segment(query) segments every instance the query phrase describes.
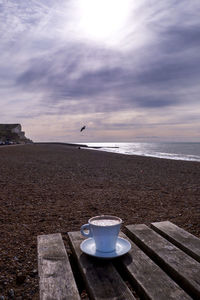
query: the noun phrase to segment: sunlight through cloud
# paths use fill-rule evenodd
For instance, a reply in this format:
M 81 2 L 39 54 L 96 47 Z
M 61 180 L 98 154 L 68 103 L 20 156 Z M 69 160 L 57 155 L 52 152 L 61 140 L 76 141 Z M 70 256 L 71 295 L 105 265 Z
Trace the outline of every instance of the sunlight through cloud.
M 132 7 L 130 0 L 118 0 L 120 1 L 112 0 L 85 0 L 79 2 L 78 8 L 79 18 L 79 25 L 83 34 L 89 39 L 100 42 L 110 39 L 110 43 L 116 43 L 121 39 L 123 35 L 123 31 L 128 22 L 130 11 L 130 7 Z

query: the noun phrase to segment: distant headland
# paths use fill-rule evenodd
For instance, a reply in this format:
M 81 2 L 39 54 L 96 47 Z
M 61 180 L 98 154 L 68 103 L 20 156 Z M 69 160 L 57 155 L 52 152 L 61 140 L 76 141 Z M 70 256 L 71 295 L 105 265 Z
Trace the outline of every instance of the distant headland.
M 0 145 L 8 144 L 6 145 L 13 144 L 20 144 L 33 143 L 32 140 L 29 139 L 25 136 L 25 132 L 23 130 L 22 132 L 22 128 L 21 124 L 0 124 Z

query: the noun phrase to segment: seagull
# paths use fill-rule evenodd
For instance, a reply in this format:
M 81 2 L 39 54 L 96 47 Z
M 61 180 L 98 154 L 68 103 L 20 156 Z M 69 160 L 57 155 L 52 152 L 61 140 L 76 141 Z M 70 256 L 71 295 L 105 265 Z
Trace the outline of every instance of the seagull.
M 87 127 L 85 126 L 83 126 L 80 131 L 81 132 Z

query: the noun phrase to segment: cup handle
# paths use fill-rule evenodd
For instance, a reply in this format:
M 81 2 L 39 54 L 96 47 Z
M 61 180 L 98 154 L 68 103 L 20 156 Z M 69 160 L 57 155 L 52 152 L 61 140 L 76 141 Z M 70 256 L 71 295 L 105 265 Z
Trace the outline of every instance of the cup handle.
M 92 235 L 90 228 L 90 225 L 89 224 L 85 224 L 81 226 L 81 234 L 86 237 L 91 237 Z M 89 233 L 87 233 L 83 230 L 86 230 L 84 229 L 89 230 Z

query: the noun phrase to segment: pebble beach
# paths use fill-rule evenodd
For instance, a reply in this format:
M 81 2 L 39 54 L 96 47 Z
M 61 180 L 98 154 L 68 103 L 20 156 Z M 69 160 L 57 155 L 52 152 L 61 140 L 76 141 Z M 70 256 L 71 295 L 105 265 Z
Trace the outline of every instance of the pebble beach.
M 168 220 L 179 226 L 200 238 L 200 162 L 182 161 L 111 153 L 58 144 L 29 144 L 23 145 L 0 146 L 0 287 L 0 296 L 8 300 L 12 293 L 17 300 L 28 299 L 39 299 L 39 282 L 37 266 L 37 235 L 61 232 L 69 257 L 71 252 L 68 242 L 67 232 L 80 230 L 80 226 L 93 216 L 104 214 L 116 215 L 124 221 L 122 228 L 129 224 L 149 224 L 153 222 Z M 87 299 L 87 295 L 83 290 L 81 299 Z

